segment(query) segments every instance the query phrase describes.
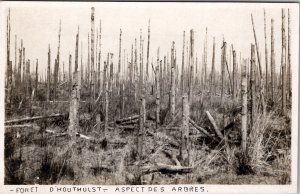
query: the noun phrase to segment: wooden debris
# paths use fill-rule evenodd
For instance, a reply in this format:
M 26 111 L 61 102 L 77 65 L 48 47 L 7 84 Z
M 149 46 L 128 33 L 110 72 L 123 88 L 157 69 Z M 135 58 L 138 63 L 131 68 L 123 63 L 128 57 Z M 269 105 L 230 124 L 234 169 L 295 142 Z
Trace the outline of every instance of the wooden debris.
M 208 118 L 210 121 L 216 133 L 221 140 L 224 138 L 223 134 L 222 134 L 217 125 L 214 119 L 209 112 L 210 111 L 206 111 L 206 116 L 207 114 Z
M 189 121 L 190 124 L 199 131 L 209 137 L 212 137 L 212 135 L 203 128 L 199 126 L 190 118 Z
M 31 122 L 37 120 L 51 118 L 56 118 L 66 116 L 63 114 L 55 114 L 53 115 L 45 116 L 41 116 L 29 117 L 25 118 L 17 119 L 6 121 L 3 123 L 6 125 L 17 123 L 27 122 Z

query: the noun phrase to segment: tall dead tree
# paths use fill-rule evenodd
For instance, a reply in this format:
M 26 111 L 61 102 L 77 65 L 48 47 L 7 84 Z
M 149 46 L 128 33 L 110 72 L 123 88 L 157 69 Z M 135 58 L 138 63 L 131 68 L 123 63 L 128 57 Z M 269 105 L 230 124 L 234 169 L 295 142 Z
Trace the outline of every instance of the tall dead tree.
M 171 120 L 174 121 L 175 117 L 175 64 L 174 55 L 175 43 L 173 40 L 171 50 L 171 84 L 170 91 L 171 89 L 170 94 L 170 106 Z
M 210 83 L 210 93 L 214 95 L 216 94 L 215 76 L 215 36 L 213 39 L 213 47 L 212 62 L 211 76 Z
M 274 20 L 272 17 L 271 22 L 271 96 L 272 102 L 274 102 L 275 82 L 275 57 L 274 46 L 275 48 L 274 43 Z
M 56 99 L 56 94 L 58 79 L 59 61 L 60 63 L 60 46 L 61 30 L 61 20 L 60 22 L 59 28 L 58 41 L 58 45 L 57 56 L 55 61 L 54 74 L 54 92 L 53 101 L 57 100 Z
M 185 79 L 184 74 L 185 71 L 183 70 L 185 70 L 184 65 L 184 59 L 185 61 L 184 57 L 185 53 L 184 54 L 185 50 L 185 30 L 183 33 L 183 44 L 182 57 L 182 61 L 181 76 L 181 95 L 183 95 L 184 91 L 184 82 L 185 84 L 184 79 Z
M 83 78 L 84 80 L 83 75 L 83 54 L 82 56 L 83 46 L 81 41 L 81 64 L 80 71 L 81 75 L 80 76 L 81 82 L 83 85 Z
M 255 55 L 255 45 L 253 44 L 251 44 L 251 59 L 250 76 L 250 86 L 251 104 L 251 110 L 250 121 L 251 129 L 253 129 L 254 124 L 255 120 L 256 110 L 256 94 L 255 89 L 256 81 L 255 83 L 256 77 L 256 72 Z
M 244 154 L 246 154 L 247 146 L 247 108 L 248 110 L 247 105 L 247 69 L 245 61 L 244 61 L 241 68 L 242 70 L 242 80 L 241 87 L 242 105 L 242 114 L 241 123 L 242 143 L 242 150 Z M 252 49 L 252 46 L 251 47 Z
M 221 102 L 223 105 L 224 86 L 224 81 L 225 73 L 226 57 L 226 49 L 227 43 L 223 40 L 222 52 L 221 61 Z
M 281 86 L 282 94 L 282 114 L 285 115 L 286 115 L 286 46 L 285 23 L 285 12 L 283 8 L 282 10 L 282 48 L 281 59 L 282 77 L 281 76 L 282 84 L 282 88 Z
M 156 101 L 156 128 L 157 130 L 160 123 L 160 89 L 159 74 L 159 65 L 157 65 L 155 71 L 155 86 L 156 99 L 155 103 Z
M 145 98 L 141 98 L 140 109 L 139 126 L 139 128 L 137 138 L 137 145 L 138 159 L 141 160 L 143 156 L 143 148 L 144 140 L 145 130 L 146 112 L 146 103 Z
M 237 98 L 236 97 L 236 91 L 237 93 L 236 88 L 236 65 L 237 67 L 236 62 L 236 51 L 234 50 L 232 51 L 233 57 L 233 67 L 232 80 L 233 84 L 232 87 L 232 91 L 233 99 Z
M 14 81 L 14 87 L 16 90 L 17 86 L 16 88 L 17 81 L 16 81 L 18 76 L 17 69 L 17 35 L 15 35 L 15 59 L 14 72 L 13 70 L 14 74 L 14 79 L 13 77 Z
M 143 64 L 143 57 L 142 52 L 143 44 L 142 33 L 142 29 L 140 29 L 140 52 L 139 50 L 140 54 L 140 68 L 139 83 L 139 91 L 138 93 L 140 97 L 143 95 L 143 80 L 144 82 L 143 73 L 143 69 L 144 71 Z
M 254 23 L 253 16 L 251 13 L 251 17 L 252 23 L 253 31 L 255 42 L 256 51 L 257 55 L 258 68 L 259 72 L 259 83 L 260 99 L 260 106 L 262 107 L 262 111 L 264 115 L 266 112 L 265 100 L 264 93 L 264 83 L 263 79 L 261 63 L 260 58 L 259 49 L 257 40 L 256 35 Z
M 51 60 L 51 56 L 50 43 L 48 46 L 48 59 L 47 74 L 47 95 L 46 99 L 48 103 L 50 99 L 50 90 L 51 76 L 50 78 L 51 74 L 51 70 L 50 68 Z
M 117 82 L 116 85 L 117 83 L 117 88 L 119 88 L 120 81 L 121 69 L 121 52 L 122 36 L 122 30 L 120 29 L 119 44 L 119 49 L 118 64 L 118 69 L 116 81 Z
M 10 36 L 11 32 L 10 19 L 10 8 L 9 10 L 7 20 L 7 89 L 8 89 L 6 94 L 7 102 L 7 106 L 10 110 L 12 103 L 12 61 L 10 61 Z
M 94 100 L 95 98 L 95 85 L 94 87 L 95 81 L 95 77 L 94 73 L 95 63 L 94 42 L 94 21 L 95 9 L 93 6 L 91 9 L 91 84 L 90 82 L 91 86 L 91 100 Z
M 104 123 L 104 137 L 106 136 L 108 129 L 108 118 L 109 114 L 108 116 L 109 100 L 109 96 L 108 79 L 108 75 L 107 77 L 108 73 L 107 71 L 108 67 L 108 60 L 106 64 L 106 62 L 104 62 L 104 70 L 103 75 L 104 79 L 103 81 L 104 85 L 103 90 L 104 88 L 104 110 L 105 114 Z
M 188 96 L 189 102 L 192 102 L 193 98 L 193 89 L 194 75 L 193 77 L 194 73 L 193 71 L 194 65 L 194 30 L 192 30 L 194 29 L 190 30 L 190 63 L 191 61 L 190 65 L 190 69 L 189 80 L 190 80 Z
M 35 75 L 36 73 L 35 80 L 35 93 L 37 93 L 38 85 L 38 59 L 36 59 L 36 68 Z
M 206 30 L 205 42 L 204 47 L 204 90 L 206 90 L 207 84 L 207 27 Z
M 265 92 L 265 93 L 268 98 L 268 56 L 267 41 L 266 25 L 266 19 L 265 8 L 264 11 L 264 28 L 265 44 L 265 63 L 266 73 L 265 78 L 266 76 Z
M 98 61 L 98 89 L 100 94 L 101 88 L 101 52 L 102 52 L 101 48 L 102 44 L 101 40 L 102 34 L 101 35 L 102 31 L 101 21 L 100 19 L 99 34 L 99 46 Z
M 182 164 L 185 166 L 189 166 L 190 164 L 189 143 L 189 112 L 190 114 L 189 106 L 189 102 L 188 97 L 185 93 L 182 98 L 182 123 L 181 138 L 180 157 L 182 160 Z
M 291 83 L 291 37 L 290 20 L 290 9 L 288 9 L 288 46 L 287 50 L 288 48 L 287 64 L 287 88 L 288 92 L 287 97 L 289 100 L 291 97 L 292 92 Z
M 72 85 L 73 87 L 72 80 L 72 56 L 73 55 L 69 54 L 69 95 L 71 98 L 72 90 Z
M 146 77 L 148 83 L 149 77 L 149 55 L 150 41 L 150 20 L 149 18 L 148 25 L 148 35 L 147 50 L 147 57 L 146 72 Z
M 74 78 L 72 86 L 72 90 L 70 100 L 69 120 L 68 134 L 71 136 L 72 141 L 76 142 L 75 141 L 76 137 L 76 133 L 79 132 L 79 112 L 80 94 L 80 73 L 79 71 L 75 71 L 73 77 Z
M 79 25 L 78 27 L 78 31 L 76 35 L 76 39 L 75 50 L 75 67 L 74 72 L 77 72 L 78 70 L 78 52 L 79 48 L 78 50 L 79 35 Z

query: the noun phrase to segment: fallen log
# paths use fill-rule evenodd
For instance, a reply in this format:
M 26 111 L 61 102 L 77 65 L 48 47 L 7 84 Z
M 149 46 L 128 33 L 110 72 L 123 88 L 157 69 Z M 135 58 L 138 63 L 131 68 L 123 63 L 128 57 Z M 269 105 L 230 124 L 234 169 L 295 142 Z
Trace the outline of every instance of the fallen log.
M 138 119 L 139 117 L 139 115 L 134 115 L 126 118 L 118 119 L 116 121 L 117 125 L 118 124 L 128 121 L 135 120 L 133 119 Z
M 209 112 L 210 111 L 206 111 L 206 116 L 207 114 L 208 118 L 212 125 L 218 137 L 222 140 L 224 137 L 220 130 L 219 129 L 214 119 Z
M 119 125 L 129 125 L 138 123 L 139 120 L 137 119 L 132 119 L 134 120 L 127 121 L 120 123 L 116 123 Z
M 199 131 L 204 134 L 207 135 L 207 136 L 212 138 L 211 134 L 203 128 L 199 126 L 190 118 L 189 121 L 190 124 Z
M 142 172 L 142 175 L 144 175 L 155 172 L 168 173 L 191 173 L 194 169 L 195 168 L 191 167 L 175 166 L 169 165 L 158 163 L 157 165 L 150 167 L 152 166 L 145 166 L 141 168 Z
M 125 129 L 136 129 L 139 127 L 132 125 L 117 125 L 118 128 Z
M 17 119 L 7 121 L 6 120 L 4 124 L 7 125 L 16 123 L 29 122 L 42 119 L 51 118 L 55 118 L 65 116 L 64 114 L 53 114 L 55 115 L 41 116 L 29 117 L 25 118 Z
M 23 128 L 32 127 L 32 125 L 28 124 L 24 124 L 22 125 L 11 125 L 5 126 L 6 129 L 19 128 Z

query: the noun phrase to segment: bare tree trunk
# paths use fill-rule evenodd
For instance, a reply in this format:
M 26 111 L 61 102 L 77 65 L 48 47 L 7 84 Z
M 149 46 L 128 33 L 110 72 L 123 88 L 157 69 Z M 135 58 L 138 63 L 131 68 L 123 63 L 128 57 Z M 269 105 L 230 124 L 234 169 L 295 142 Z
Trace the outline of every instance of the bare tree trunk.
M 207 27 L 206 30 L 205 42 L 204 49 L 205 47 L 204 52 L 204 89 L 206 92 L 207 86 Z
M 144 140 L 145 130 L 146 110 L 145 105 L 146 107 L 146 103 L 144 98 L 142 98 L 141 101 L 140 108 L 140 112 L 139 127 L 137 143 L 138 160 L 139 159 L 140 161 L 143 157 L 143 148 Z
M 292 92 L 291 83 L 291 50 L 290 52 L 291 48 L 291 37 L 290 20 L 290 9 L 288 9 L 288 54 L 287 58 L 288 56 L 287 62 L 288 64 L 287 69 L 287 83 L 288 81 L 287 87 L 288 91 L 287 98 L 290 99 L 291 97 Z
M 69 54 L 69 95 L 71 98 L 72 90 L 72 85 L 73 87 L 72 80 L 72 64 L 71 66 L 72 60 L 72 56 L 73 55 Z
M 120 118 L 123 118 L 124 116 L 125 107 L 124 98 L 124 83 L 120 83 Z
M 184 74 L 185 71 L 183 70 L 185 70 L 184 65 L 184 59 L 185 61 L 184 57 L 185 53 L 184 54 L 185 50 L 185 30 L 183 33 L 183 43 L 182 58 L 182 62 L 181 77 L 181 95 L 185 94 L 184 93 L 184 82 L 185 84 L 184 79 L 185 79 Z
M 101 21 L 100 19 L 100 24 L 99 29 L 100 27 L 99 32 L 99 46 L 98 61 L 98 90 L 100 94 L 101 91 L 101 52 L 102 52 L 101 48 L 102 44 L 101 39 L 102 34 L 101 36 L 102 30 Z
M 8 90 L 6 96 L 7 102 L 7 106 L 9 110 L 9 112 L 11 112 L 12 104 L 12 61 L 10 61 L 10 36 L 11 32 L 10 19 L 10 8 L 9 11 L 7 19 L 7 88 Z
M 148 25 L 148 36 L 147 51 L 147 57 L 146 72 L 146 77 L 148 83 L 149 77 L 149 54 L 150 40 L 150 20 L 149 18 Z
M 142 33 L 142 29 L 140 29 L 140 68 L 139 83 L 139 93 L 138 91 L 139 97 L 143 96 L 143 84 L 144 80 L 143 73 L 144 68 L 143 67 L 143 57 L 142 53 L 143 45 Z
M 189 102 L 188 97 L 185 93 L 182 98 L 182 124 L 181 139 L 180 156 L 182 160 L 182 164 L 185 166 L 189 166 L 191 161 L 190 162 L 189 147 L 189 116 L 190 112 L 189 107 Z
M 116 83 L 117 88 L 119 88 L 120 81 L 121 67 L 121 50 L 122 34 L 122 30 L 120 29 L 119 45 L 119 50 L 118 65 L 118 70 L 117 74 Z
M 171 50 L 171 85 L 170 90 L 171 88 L 170 95 L 170 106 L 171 120 L 173 121 L 175 118 L 175 71 L 174 54 L 175 43 L 173 40 Z
M 51 76 L 50 78 L 51 72 L 50 66 L 51 62 L 51 56 L 50 43 L 48 46 L 48 60 L 47 75 L 47 99 L 46 99 L 48 103 L 50 99 L 50 90 Z
M 94 21 L 95 9 L 93 6 L 91 9 L 91 100 L 92 102 L 95 98 L 95 77 L 94 73 L 95 75 L 94 69 L 95 71 L 95 58 L 94 47 L 95 49 L 94 44 Z
M 78 52 L 79 48 L 78 50 L 79 35 L 79 25 L 78 27 L 78 31 L 76 37 L 75 53 L 75 67 L 74 72 L 77 72 L 78 70 Z
M 268 99 L 268 55 L 267 42 L 266 27 L 266 18 L 265 9 L 264 11 L 264 27 L 265 43 L 265 61 L 266 65 L 265 63 L 266 67 L 266 79 L 265 94 Z
M 103 87 L 105 91 L 104 110 L 105 111 L 104 126 L 104 136 L 105 138 L 107 133 L 108 127 L 108 118 L 109 114 L 108 116 L 109 104 L 109 99 L 108 92 L 109 94 L 108 81 L 108 75 L 107 77 L 108 73 L 107 70 L 108 66 L 108 62 L 106 65 L 104 61 L 104 87 Z
M 38 85 L 38 59 L 36 59 L 36 70 L 35 83 L 35 93 L 37 93 Z
M 75 71 L 74 73 L 74 77 L 71 94 L 70 103 L 69 122 L 68 133 L 71 137 L 72 141 L 75 142 L 76 138 L 76 133 L 80 132 L 79 131 L 79 111 L 80 93 L 80 89 L 81 85 L 80 80 L 80 73 L 79 71 Z
M 256 108 L 256 95 L 255 88 L 256 82 L 255 84 L 256 77 L 256 73 L 255 56 L 255 45 L 253 44 L 251 44 L 251 62 L 250 79 L 250 84 L 251 106 L 251 113 L 250 117 L 251 129 L 253 129 L 254 124 L 255 120 Z
M 192 104 L 193 96 L 193 82 L 194 78 L 193 77 L 194 55 L 194 31 L 192 30 L 190 30 L 190 62 L 191 60 L 190 67 L 190 71 L 189 78 L 190 76 L 189 81 L 190 79 L 189 90 L 188 96 L 189 102 L 191 102 Z
M 241 66 L 242 72 L 242 82 L 241 86 L 242 104 L 242 117 L 241 121 L 242 143 L 242 149 L 244 154 L 246 153 L 247 147 L 247 108 L 247 76 L 246 63 L 244 62 L 245 63 Z M 253 46 L 254 48 L 254 45 Z
M 233 69 L 232 80 L 233 84 L 232 85 L 232 91 L 234 101 L 236 98 L 236 52 L 235 50 L 231 51 L 233 52 Z
M 60 45 L 61 29 L 61 20 L 60 22 L 59 30 L 58 41 L 58 46 L 57 57 L 55 61 L 54 74 L 54 94 L 53 101 L 57 100 L 56 99 L 56 93 L 58 78 L 59 60 L 60 62 Z
M 275 48 L 274 43 L 274 20 L 272 17 L 271 22 L 271 92 L 272 90 L 271 94 L 272 102 L 274 102 L 275 86 L 275 57 L 274 46 Z
M 223 40 L 222 52 L 221 61 L 221 104 L 223 104 L 224 86 L 224 79 L 225 73 L 226 53 L 226 47 L 227 43 Z
M 285 13 L 283 8 L 282 10 L 282 50 L 281 59 L 282 77 L 282 109 L 282 113 L 285 117 L 286 113 L 286 46 L 285 23 Z
M 213 39 L 213 47 L 212 62 L 211 76 L 210 87 L 210 93 L 214 95 L 216 94 L 216 90 L 215 79 L 215 36 Z
M 83 57 L 82 59 L 83 55 L 82 54 L 83 48 L 82 41 L 81 43 L 81 67 L 80 68 L 81 74 L 80 78 L 81 76 L 81 84 L 83 85 L 84 84 L 83 81 L 84 80 L 83 75 Z
M 156 130 L 157 130 L 160 123 L 160 89 L 159 74 L 159 65 L 156 66 L 155 77 L 155 81 L 156 91 L 155 89 L 156 95 Z

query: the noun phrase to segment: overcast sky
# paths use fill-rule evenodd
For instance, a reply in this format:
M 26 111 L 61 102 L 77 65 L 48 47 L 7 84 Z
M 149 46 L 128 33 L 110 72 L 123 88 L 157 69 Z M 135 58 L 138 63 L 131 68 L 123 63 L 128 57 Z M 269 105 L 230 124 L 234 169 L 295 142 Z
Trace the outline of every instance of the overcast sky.
M 6 4 L 11 8 L 11 58 L 14 66 L 14 34 L 18 37 L 17 43 L 19 48 L 21 37 L 26 50 L 26 58 L 32 60 L 39 59 L 40 72 L 45 72 L 47 61 L 48 43 L 51 48 L 51 65 L 53 70 L 55 56 L 57 52 L 59 20 L 62 20 L 61 45 L 61 65 L 64 60 L 66 72 L 68 64 L 68 54 L 71 52 L 74 66 L 75 41 L 78 24 L 80 29 L 80 38 L 79 42 L 83 44 L 83 62 L 87 62 L 87 37 L 91 27 L 90 17 L 91 13 L 91 7 L 95 6 L 95 32 L 98 28 L 101 18 L 102 24 L 102 59 L 106 59 L 107 52 L 113 52 L 115 64 L 117 64 L 118 56 L 119 34 L 122 28 L 122 55 L 124 48 L 130 60 L 131 45 L 136 37 L 139 41 L 140 28 L 142 29 L 144 41 L 144 64 L 146 60 L 146 51 L 148 20 L 151 19 L 150 55 L 150 59 L 156 60 L 157 47 L 160 47 L 161 56 L 171 52 L 171 42 L 175 41 L 177 53 L 177 60 L 181 68 L 182 39 L 183 31 L 186 30 L 186 41 L 189 36 L 190 28 L 195 30 L 195 53 L 198 57 L 198 61 L 201 61 L 205 36 L 205 28 L 208 27 L 208 67 L 210 72 L 212 53 L 213 37 L 216 37 L 216 65 L 218 69 L 221 61 L 220 54 L 223 36 L 228 44 L 233 46 L 237 53 L 238 59 L 240 54 L 246 58 L 250 57 L 250 46 L 254 39 L 251 22 L 251 13 L 253 14 L 261 56 L 261 62 L 265 65 L 264 44 L 264 20 L 263 9 L 266 9 L 267 33 L 267 40 L 268 50 L 270 55 L 270 42 L 271 18 L 275 18 L 274 28 L 276 60 L 277 70 L 279 70 L 281 51 L 281 8 L 289 8 L 291 13 L 292 55 L 297 55 L 298 51 L 299 35 L 298 4 L 292 4 L 216 3 L 78 3 L 74 2 L 68 3 L 22 3 L 18 2 Z M 293 59 L 292 63 L 298 63 L 297 59 Z M 81 45 L 79 45 L 79 55 L 81 51 Z M 231 50 L 228 46 L 227 53 Z M 286 22 L 287 20 L 287 9 L 286 10 Z

